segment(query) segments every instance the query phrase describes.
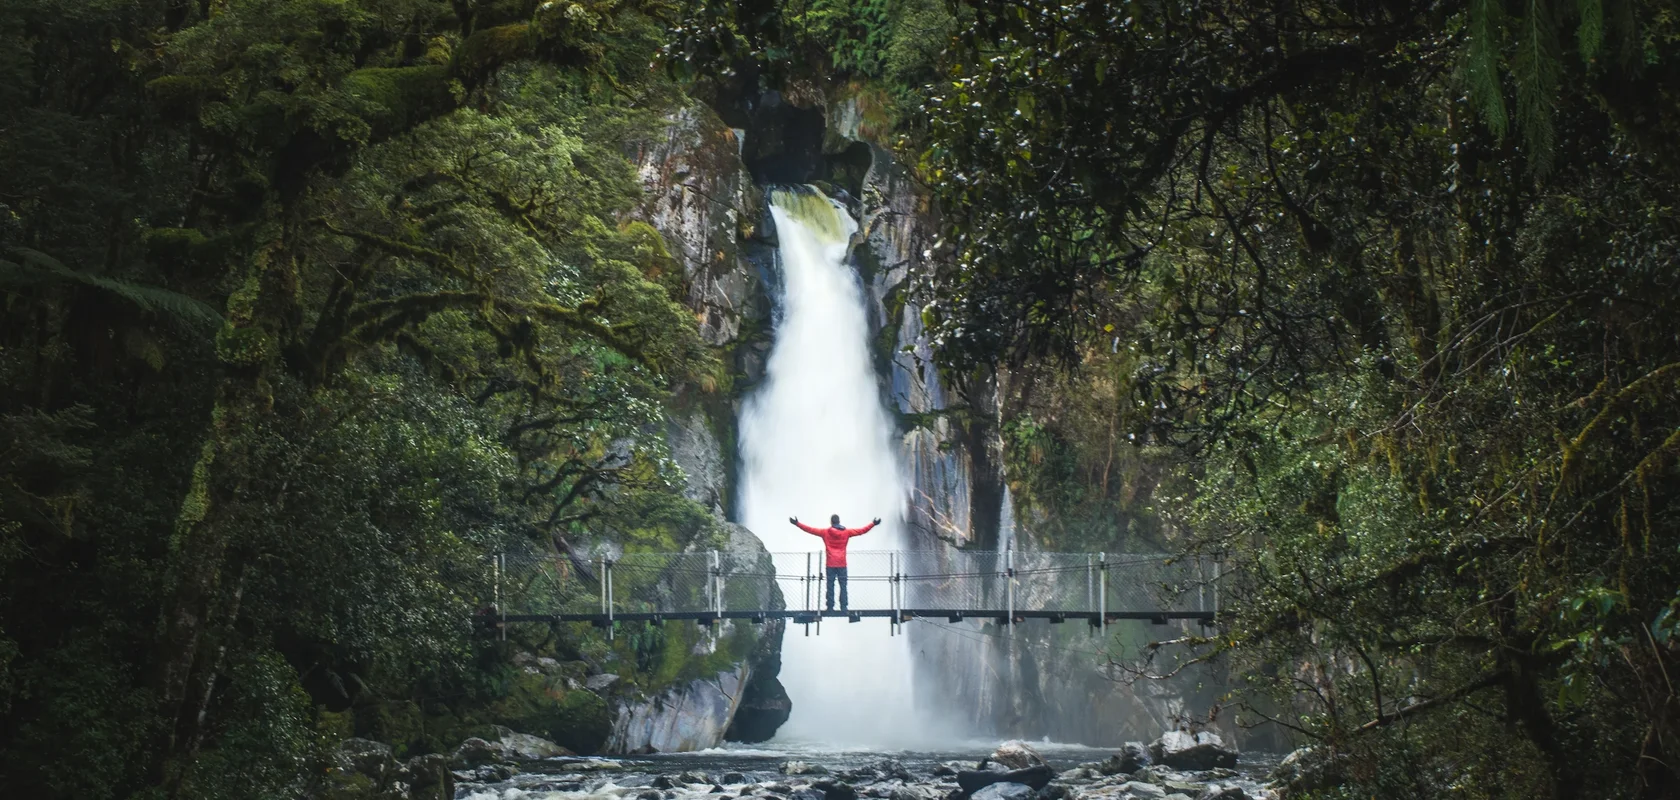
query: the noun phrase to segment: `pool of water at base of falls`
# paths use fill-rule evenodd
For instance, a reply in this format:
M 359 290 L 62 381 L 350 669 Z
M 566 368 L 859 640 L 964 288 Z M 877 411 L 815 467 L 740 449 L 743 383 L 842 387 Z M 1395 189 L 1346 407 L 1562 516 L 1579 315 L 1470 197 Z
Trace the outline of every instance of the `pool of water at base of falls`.
M 732 744 L 695 752 L 599 758 L 561 758 L 522 763 L 520 773 L 498 783 L 459 782 L 456 800 L 644 800 L 724 800 L 786 798 L 790 790 L 829 779 L 847 779 L 843 773 L 875 767 L 890 759 L 913 776 L 913 781 L 851 781 L 860 799 L 907 797 L 890 790 L 908 785 L 919 800 L 942 800 L 954 786 L 952 776 L 935 776 L 934 771 L 947 763 L 970 769 L 1002 744 L 999 740 L 976 741 L 930 750 L 860 749 L 838 750 L 820 743 L 774 742 L 752 745 Z M 1216 781 L 1223 779 L 1250 787 L 1250 797 L 1260 800 L 1267 795 L 1252 790 L 1279 761 L 1275 754 L 1243 753 L 1236 770 L 1184 776 L 1185 780 Z M 1083 763 L 1103 761 L 1119 748 L 1039 742 L 1029 743 L 1059 774 Z M 786 775 L 780 770 L 793 760 L 826 770 L 823 774 Z

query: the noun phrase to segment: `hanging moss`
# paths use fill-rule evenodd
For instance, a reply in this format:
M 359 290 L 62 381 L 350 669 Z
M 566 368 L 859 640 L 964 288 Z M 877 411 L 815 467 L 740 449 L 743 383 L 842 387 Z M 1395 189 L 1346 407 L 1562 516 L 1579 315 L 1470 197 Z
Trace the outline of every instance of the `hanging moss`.
M 500 65 L 528 57 L 533 53 L 534 35 L 529 24 L 523 22 L 494 27 L 479 32 L 468 38 L 457 51 L 456 72 L 464 77 L 479 76 Z
M 445 66 L 425 65 L 399 68 L 366 68 L 351 73 L 344 80 L 341 90 L 359 106 L 358 110 L 375 136 L 405 129 L 418 120 L 432 116 L 454 104 L 449 68 Z

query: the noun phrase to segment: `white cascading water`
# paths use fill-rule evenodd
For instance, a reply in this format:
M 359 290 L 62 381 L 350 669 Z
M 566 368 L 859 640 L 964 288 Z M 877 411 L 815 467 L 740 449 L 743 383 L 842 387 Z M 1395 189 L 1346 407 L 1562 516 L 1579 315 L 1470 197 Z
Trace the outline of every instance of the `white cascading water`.
M 849 239 L 858 226 L 841 208 L 813 189 L 775 189 L 771 201 L 784 291 L 763 385 L 746 403 L 740 420 L 742 522 L 774 553 L 821 552 L 821 540 L 789 524 L 789 516 L 822 528 L 837 513 L 846 527 L 859 527 L 880 516 L 884 525 L 850 542 L 850 551 L 902 550 L 906 541 L 903 530 L 906 484 L 892 441 L 892 425 L 881 403 L 867 343 L 868 327 L 861 284 L 845 262 Z M 807 637 L 798 625 L 790 625 L 784 637 L 780 678 L 793 703 L 791 717 L 778 733 L 778 740 L 843 748 L 924 747 L 936 739 L 926 719 L 919 719 L 912 692 L 912 656 L 906 636 L 890 636 L 887 620 L 875 618 L 856 623 L 830 617 Z M 881 607 L 885 584 L 858 580 L 858 572 L 884 572 L 874 556 L 852 556 L 852 607 Z M 777 556 L 779 574 L 804 574 L 803 556 Z M 801 583 L 781 581 L 789 608 L 804 607 Z

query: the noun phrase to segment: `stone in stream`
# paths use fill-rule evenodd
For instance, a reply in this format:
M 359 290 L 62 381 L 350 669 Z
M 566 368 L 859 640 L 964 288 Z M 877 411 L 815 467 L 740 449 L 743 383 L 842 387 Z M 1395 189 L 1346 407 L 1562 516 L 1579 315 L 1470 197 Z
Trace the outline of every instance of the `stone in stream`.
M 500 747 L 507 758 L 522 760 L 538 760 L 556 757 L 575 756 L 572 751 L 544 738 L 528 734 L 516 732 L 504 726 L 494 726 L 498 735 Z
M 1149 800 L 1164 800 L 1167 794 L 1166 788 L 1150 783 L 1146 783 L 1138 781 L 1130 781 L 1120 786 L 1120 790 L 1132 796 Z
M 1034 788 L 1024 784 L 1009 782 L 1001 782 L 988 785 L 973 794 L 970 800 L 1033 800 L 1036 792 Z
M 1195 800 L 1250 800 L 1249 796 L 1242 788 L 1234 786 L 1222 786 L 1215 784 L 1208 786 Z
M 439 752 L 411 758 L 398 769 L 398 779 L 410 787 L 409 797 L 413 800 L 453 800 L 455 792 L 455 778 L 449 768 L 448 757 Z
M 1041 764 L 1026 768 L 1007 771 L 979 770 L 965 770 L 958 773 L 957 778 L 958 785 L 964 792 L 975 793 L 987 786 L 1006 782 L 1026 785 L 1034 789 L 1040 789 L 1049 784 L 1055 774 L 1049 766 Z
M 933 769 L 932 774 L 935 777 L 949 777 L 957 775 L 961 771 L 967 768 L 961 762 L 949 761 L 941 764 Z
M 1001 764 L 1010 769 L 1023 769 L 1034 766 L 1047 765 L 1045 759 L 1034 749 L 1023 741 L 1013 740 L 1002 743 L 990 756 L 989 760 Z
M 816 789 L 807 787 L 798 789 L 790 793 L 789 800 L 826 800 L 825 794 L 821 791 Z
M 457 748 L 451 758 L 452 769 L 468 770 L 488 764 L 502 762 L 505 757 L 501 748 L 477 737 L 471 737 L 462 742 Z
M 663 794 L 659 791 L 654 789 L 649 789 L 641 792 L 636 795 L 636 800 L 661 800 Z
M 1193 735 L 1182 731 L 1168 731 L 1148 747 L 1153 761 L 1176 769 L 1191 770 L 1204 770 L 1219 767 L 1229 768 L 1236 765 L 1238 755 L 1236 751 L 1226 747 L 1218 735 L 1210 731 L 1202 731 Z
M 825 800 L 857 800 L 858 795 L 854 787 L 844 781 L 832 780 L 823 780 L 812 783 L 811 788 L 823 792 Z
M 737 772 L 726 772 L 720 778 L 719 782 L 726 785 L 736 785 L 748 783 L 748 779 L 743 773 Z
M 789 775 L 828 775 L 830 770 L 820 765 L 808 764 L 807 762 L 795 760 L 782 763 L 779 769 L 782 774 Z
M 1119 753 L 1104 762 L 1104 774 L 1115 774 L 1119 772 L 1133 773 L 1151 764 L 1151 752 L 1142 742 L 1125 742 Z M 1112 761 L 1113 772 L 1108 771 L 1108 767 Z

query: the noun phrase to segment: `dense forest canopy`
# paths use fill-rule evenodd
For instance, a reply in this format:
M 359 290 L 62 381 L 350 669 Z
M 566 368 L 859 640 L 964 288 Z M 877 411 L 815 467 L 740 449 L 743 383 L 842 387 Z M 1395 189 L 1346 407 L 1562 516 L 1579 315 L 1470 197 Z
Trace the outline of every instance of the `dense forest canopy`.
M 1677 430 L 1677 217 L 1680 51 L 1669 5 L 1595 2 L 981 3 L 932 94 L 923 171 L 953 225 L 923 291 L 940 351 L 953 370 L 997 369 L 1019 495 L 1053 518 L 1125 505 L 1107 483 L 1115 438 L 1169 479 L 1153 507 L 1196 548 L 1226 555 L 1240 573 L 1238 610 L 1219 633 L 1181 643 L 1231 668 L 1244 721 L 1273 720 L 1335 753 L 1336 796 L 1664 797 L 1680 790 L 1675 670 Z M 1181 668 L 1164 650 L 1126 662 L 1142 675 Z
M 1321 797 L 1670 797 L 1680 794 L 1679 561 L 1680 346 L 1680 16 L 1651 0 L 1278 0 L 1274 2 L 833 0 L 733 3 L 619 0 L 6 0 L 0 10 L 0 767 L 8 791 L 40 796 L 320 796 L 322 754 L 346 734 L 396 737 L 395 713 L 338 714 L 422 697 L 508 708 L 506 647 L 471 632 L 491 553 L 518 541 L 565 554 L 587 539 L 654 551 L 705 545 L 721 536 L 709 511 L 686 499 L 657 427 L 670 408 L 730 384 L 717 355 L 703 344 L 660 232 L 632 219 L 641 191 L 625 153 L 689 95 L 707 99 L 744 75 L 862 85 L 884 97 L 896 156 L 912 166 L 944 235 L 911 278 L 942 372 L 992 428 L 1022 519 L 1062 550 L 1168 546 L 1219 556 L 1233 568 L 1227 618 L 1207 634 L 1116 660 L 1142 678 L 1208 660 L 1230 674 L 1238 724 L 1272 724 L 1319 748 L 1305 790 Z M 580 693 L 543 718 L 587 748 L 604 712 Z M 651 673 L 686 642 L 621 641 Z

